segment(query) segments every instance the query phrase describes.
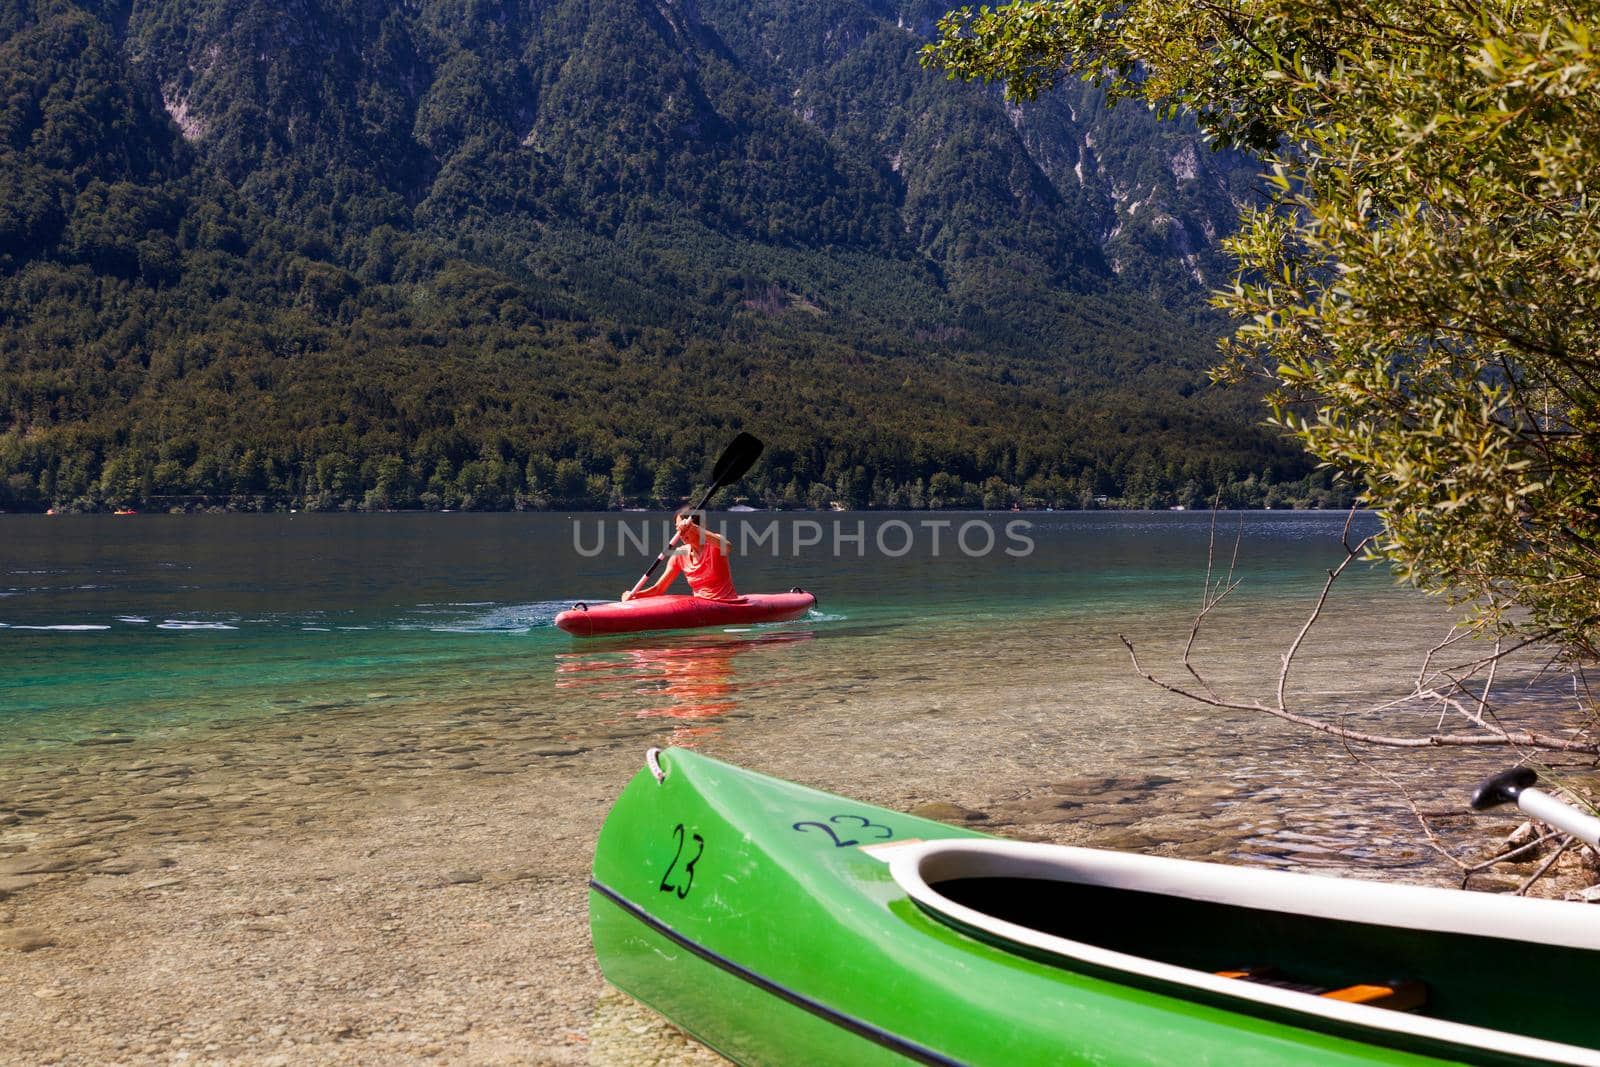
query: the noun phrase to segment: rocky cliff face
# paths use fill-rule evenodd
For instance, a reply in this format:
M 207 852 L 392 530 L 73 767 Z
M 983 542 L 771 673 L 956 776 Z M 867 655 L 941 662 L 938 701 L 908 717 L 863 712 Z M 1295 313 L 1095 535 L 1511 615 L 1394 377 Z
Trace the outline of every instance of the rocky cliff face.
M 533 4 L 480 0 L 393 5 L 357 0 L 160 0 L 134 4 L 114 35 L 130 67 L 152 83 L 176 129 L 201 160 L 259 204 L 339 233 L 385 223 L 496 231 L 553 225 L 601 234 L 685 221 L 742 239 L 922 259 L 956 285 L 987 289 L 1028 279 L 1080 289 L 1119 285 L 1176 299 L 1192 298 L 1226 276 L 1216 249 L 1251 181 L 1249 160 L 1209 152 L 1191 126 L 1161 123 L 1131 107 L 1108 112 L 1095 90 L 1073 85 L 1026 109 L 1006 106 L 995 92 L 951 84 L 916 61 L 941 5 L 867 0 L 543 0 Z

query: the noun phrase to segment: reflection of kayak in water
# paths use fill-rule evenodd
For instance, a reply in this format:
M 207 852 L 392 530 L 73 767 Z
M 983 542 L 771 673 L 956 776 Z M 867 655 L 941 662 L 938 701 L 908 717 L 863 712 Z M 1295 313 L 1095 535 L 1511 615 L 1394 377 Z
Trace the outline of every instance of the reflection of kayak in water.
M 731 710 L 738 688 L 734 682 L 732 658 L 747 642 L 714 646 L 647 649 L 633 649 L 589 661 L 577 652 L 557 659 L 557 689 L 590 689 L 600 695 L 641 697 L 650 706 L 633 712 L 636 717 L 709 718 Z
M 703 636 L 658 639 L 662 643 L 603 652 L 606 642 L 586 645 L 583 651 L 557 654 L 555 688 L 572 691 L 572 696 L 597 698 L 637 719 L 669 719 L 674 744 L 689 745 L 718 731 L 715 721 L 740 709 L 742 693 L 753 684 L 751 679 L 737 680 L 734 657 L 747 652 L 813 639 L 811 631 L 769 632 L 760 636 L 731 640 L 720 635 L 710 640 Z M 756 678 L 755 687 L 771 683 Z
M 629 601 L 589 605 L 580 604 L 556 616 L 555 625 L 569 633 L 584 637 L 613 634 L 785 621 L 801 618 L 815 605 L 816 599 L 812 594 L 797 589 L 783 594 L 753 594 L 725 601 L 686 595 L 668 595 L 637 598 Z
M 631 654 L 638 668 L 654 671 L 657 677 L 637 688 L 640 695 L 653 695 L 659 703 L 657 707 L 636 711 L 636 717 L 662 717 L 678 719 L 708 719 L 726 714 L 735 708 L 738 687 L 735 683 L 732 659 L 736 649 L 727 647 L 715 649 L 698 649 L 637 651 Z

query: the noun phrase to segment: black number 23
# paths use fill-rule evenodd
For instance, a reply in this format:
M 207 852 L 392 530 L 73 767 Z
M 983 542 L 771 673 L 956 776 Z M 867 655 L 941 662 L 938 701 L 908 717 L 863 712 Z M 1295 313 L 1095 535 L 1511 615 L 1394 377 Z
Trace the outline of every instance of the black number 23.
M 682 872 L 682 884 L 677 884 L 673 878 L 674 871 L 685 850 L 686 836 L 684 824 L 680 823 L 675 826 L 673 832 L 676 839 L 676 851 L 659 885 L 659 890 L 663 892 L 675 892 L 679 899 L 686 898 L 692 887 L 694 876 L 695 866 L 705 851 L 705 842 L 702 836 L 697 833 L 690 835 L 697 848 L 693 857 L 684 864 Z

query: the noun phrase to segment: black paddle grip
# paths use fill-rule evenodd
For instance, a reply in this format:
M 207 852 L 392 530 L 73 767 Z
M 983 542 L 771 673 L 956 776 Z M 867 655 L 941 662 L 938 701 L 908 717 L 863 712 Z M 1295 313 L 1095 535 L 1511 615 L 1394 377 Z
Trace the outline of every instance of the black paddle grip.
M 1473 810 L 1485 810 L 1506 803 L 1514 803 L 1522 791 L 1533 786 L 1538 780 L 1537 773 L 1531 768 L 1523 766 L 1507 770 L 1484 781 L 1477 786 L 1471 798 L 1470 805 Z

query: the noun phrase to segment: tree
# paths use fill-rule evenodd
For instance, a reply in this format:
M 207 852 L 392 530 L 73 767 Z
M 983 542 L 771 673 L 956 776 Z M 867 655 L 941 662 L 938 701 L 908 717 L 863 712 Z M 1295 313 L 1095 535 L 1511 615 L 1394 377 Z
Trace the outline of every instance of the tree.
M 688 492 L 688 474 L 682 464 L 674 457 L 669 457 L 657 465 L 653 482 L 652 493 L 655 500 L 664 506 L 677 506 L 678 501 Z
M 1215 375 L 1228 381 L 1259 371 L 1272 381 L 1271 416 L 1322 462 L 1354 479 L 1385 525 L 1372 550 L 1419 586 L 1470 604 L 1481 626 L 1550 640 L 1574 659 L 1600 654 L 1600 206 L 1590 186 L 1600 169 L 1600 12 L 1555 0 L 1229 0 L 1022 0 L 999 8 L 951 12 L 923 59 L 959 78 L 1003 82 L 1013 100 L 1029 100 L 1069 75 L 1097 82 L 1115 99 L 1141 99 L 1167 113 L 1191 111 L 1216 143 L 1256 151 L 1266 166 L 1265 201 L 1242 210 L 1242 229 L 1227 243 L 1240 262 L 1235 284 L 1214 301 L 1240 320 Z

